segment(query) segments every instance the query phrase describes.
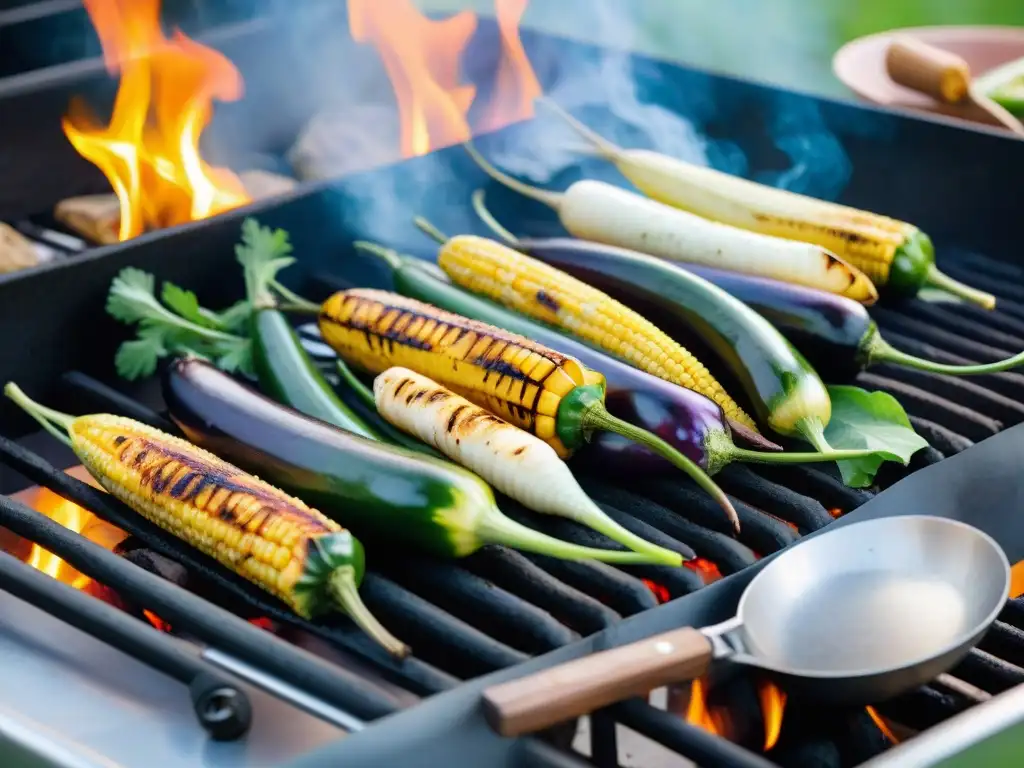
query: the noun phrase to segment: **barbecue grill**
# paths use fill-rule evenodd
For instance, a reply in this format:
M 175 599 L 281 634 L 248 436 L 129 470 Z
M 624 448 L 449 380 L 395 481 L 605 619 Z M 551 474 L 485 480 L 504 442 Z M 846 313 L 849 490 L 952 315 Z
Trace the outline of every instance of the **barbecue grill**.
M 996 537 L 1012 563 L 1024 558 L 1024 537 L 1014 519 L 1021 492 L 1017 467 L 1024 445 L 1024 374 L 1004 373 L 963 380 L 880 366 L 857 383 L 895 394 L 931 447 L 920 451 L 907 469 L 891 466 L 878 478 L 884 494 L 847 489 L 827 467 L 728 468 L 718 477 L 742 514 L 743 532 L 733 540 L 712 501 L 692 492 L 680 506 L 689 481 L 587 476 L 583 484 L 617 521 L 657 543 L 693 548 L 703 567 L 618 569 L 594 563 L 568 563 L 493 547 L 456 563 L 367 543 L 371 567 L 361 592 L 371 611 L 415 649 L 404 665 L 387 658 L 346 620 L 305 622 L 230 573 L 61 470 L 76 461 L 4 402 L 0 413 L 0 493 L 46 485 L 130 534 L 127 543 L 111 554 L 52 522 L 4 507 L 1 523 L 22 538 L 39 542 L 119 597 L 129 611 L 152 618 L 211 663 L 292 704 L 289 708 L 256 693 L 252 750 L 267 747 L 259 729 L 281 718 L 309 737 L 253 759 L 279 763 L 337 735 L 301 709 L 342 728 L 348 735 L 297 760 L 293 768 L 335 765 L 445 764 L 579 766 L 571 724 L 536 739 L 502 740 L 483 725 L 478 694 L 485 685 L 689 622 L 711 623 L 728 617 L 759 560 L 827 526 L 880 515 L 927 513 L 962 519 Z M 352 240 L 367 239 L 426 256 L 430 247 L 411 222 L 417 212 L 450 232 L 487 233 L 468 208 L 469 194 L 486 181 L 461 149 L 453 148 L 334 181 L 317 183 L 224 215 L 83 252 L 65 252 L 40 268 L 0 278 L 0 325 L 19 330 L 0 347 L 0 375 L 69 412 L 111 411 L 169 429 L 153 382 L 131 387 L 114 379 L 111 357 L 126 333 L 102 312 L 109 281 L 128 264 L 199 291 L 204 305 L 223 305 L 242 293 L 232 252 L 245 216 L 290 231 L 299 263 L 288 274 L 289 286 L 315 299 L 345 284 L 385 287 L 372 261 L 351 251 Z M 792 166 L 779 137 L 801 134 L 842 152 L 850 172 L 839 201 L 913 221 L 932 234 L 945 271 L 999 296 L 999 309 L 991 314 L 963 305 L 913 300 L 872 310 L 887 339 L 902 350 L 948 363 L 1002 358 L 1024 348 L 1024 265 L 1017 260 L 1010 182 L 1024 173 L 1024 145 L 998 134 L 837 103 L 632 57 L 640 97 L 686 116 L 717 146 L 739 148 L 753 174 Z M 592 715 L 588 740 L 577 740 L 597 766 L 616 765 L 618 723 L 703 766 L 824 766 L 884 765 L 947 735 L 938 755 L 958 753 L 1021 718 L 1018 687 L 1024 680 L 1024 602 L 1010 599 L 999 623 L 957 668 L 928 686 L 871 710 L 825 710 L 811 702 L 787 699 L 773 748 L 764 750 L 771 717 L 764 682 L 749 674 L 705 681 L 707 707 L 729 721 L 728 740 L 687 722 L 693 691 L 668 691 L 666 709 L 635 699 Z M 26 185 L 9 155 L 15 183 L 0 190 L 0 220 L 24 220 L 68 194 L 103 190 L 102 179 L 67 152 L 59 171 L 33 171 L 56 185 Z M 25 103 L 57 125 L 68 95 L 100 66 L 76 61 L 62 79 L 31 72 L 0 83 L 0 109 Z M 604 51 L 584 44 L 524 32 L 524 43 L 544 85 L 557 81 L 565 62 L 597 61 Z M 557 231 L 553 218 L 538 207 L 489 186 L 489 203 L 514 230 L 542 234 Z M 608 545 L 600 536 L 562 521 L 532 515 L 502 502 L 504 511 L 547 533 L 582 544 Z M 479 139 L 483 151 L 536 140 L 526 123 Z M 582 175 L 612 178 L 604 165 L 585 161 L 551 180 L 556 187 Z M 188 765 L 202 734 L 166 746 L 168 758 Z M 254 45 L 264 21 L 224 32 L 222 40 Z M 809 173 L 803 192 L 828 196 L 836 179 Z M 268 629 L 234 634 L 219 630 L 233 615 Z M 272 155 L 281 144 L 270 130 L 252 139 L 261 155 Z M 51 619 L 10 600 L 30 629 Z M 218 745 L 224 763 L 240 764 L 243 745 Z M 141 756 L 122 743 L 116 751 L 128 765 Z M 45 637 L 28 630 L 27 647 L 47 647 Z M 892 739 L 921 732 L 901 749 L 892 749 Z M 487 65 L 481 53 L 466 68 Z M 255 69 L 246 80 L 264 83 Z

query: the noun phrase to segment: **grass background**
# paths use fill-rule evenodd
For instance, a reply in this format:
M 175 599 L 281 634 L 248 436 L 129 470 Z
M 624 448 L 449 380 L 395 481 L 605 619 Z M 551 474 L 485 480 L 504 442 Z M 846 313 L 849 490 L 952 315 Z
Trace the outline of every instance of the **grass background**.
M 831 75 L 831 57 L 842 44 L 859 36 L 898 27 L 944 24 L 992 24 L 1024 26 L 1024 0 L 532 0 L 523 21 L 524 25 L 584 40 L 631 48 L 648 54 L 703 68 L 833 96 L 850 96 L 848 90 Z M 443 12 L 471 8 L 483 14 L 493 14 L 493 0 L 419 0 L 418 4 L 426 10 Z

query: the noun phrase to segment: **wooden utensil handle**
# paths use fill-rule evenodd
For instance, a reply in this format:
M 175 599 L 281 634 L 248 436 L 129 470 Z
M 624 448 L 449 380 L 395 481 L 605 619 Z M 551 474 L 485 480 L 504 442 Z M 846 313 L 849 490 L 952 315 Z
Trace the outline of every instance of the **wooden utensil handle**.
M 708 668 L 713 656 L 711 642 L 697 629 L 685 628 L 665 633 L 634 643 L 578 659 L 556 667 L 486 689 L 483 695 L 486 716 L 492 727 L 503 736 L 514 736 L 543 729 L 623 699 L 644 694 L 663 685 L 700 677 Z
M 892 42 L 887 50 L 886 61 L 887 70 L 891 78 L 899 84 L 951 104 L 959 103 L 967 96 L 971 77 L 969 66 L 960 56 L 910 37 L 899 37 Z

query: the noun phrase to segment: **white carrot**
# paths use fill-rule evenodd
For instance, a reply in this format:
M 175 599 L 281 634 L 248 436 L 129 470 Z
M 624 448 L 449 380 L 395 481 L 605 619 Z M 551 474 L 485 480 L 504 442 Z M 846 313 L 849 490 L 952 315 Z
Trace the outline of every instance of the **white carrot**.
M 616 523 L 591 500 L 577 483 L 570 469 L 544 441 L 504 421 L 426 377 L 401 367 L 393 367 L 375 377 L 373 388 L 377 410 L 389 423 L 431 445 L 457 463 L 473 471 L 499 491 L 534 511 L 568 518 L 600 532 L 634 551 L 657 558 L 665 565 L 680 565 L 683 559 L 680 554 L 648 542 Z
M 499 183 L 547 205 L 556 210 L 564 227 L 576 238 L 628 248 L 672 261 L 698 264 L 803 285 L 845 296 L 869 305 L 878 299 L 877 289 L 865 274 L 826 249 L 816 245 L 747 231 L 730 225 L 718 223 L 604 182 L 585 180 L 573 183 L 563 194 L 533 187 L 509 176 L 486 161 L 472 145 L 467 142 L 466 149 L 482 169 Z

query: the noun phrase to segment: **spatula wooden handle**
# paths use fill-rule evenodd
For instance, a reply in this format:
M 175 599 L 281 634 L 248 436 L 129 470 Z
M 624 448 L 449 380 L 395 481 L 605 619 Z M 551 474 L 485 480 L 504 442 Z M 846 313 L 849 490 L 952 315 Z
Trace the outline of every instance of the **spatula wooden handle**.
M 663 685 L 697 678 L 708 669 L 713 656 L 711 642 L 697 629 L 685 628 L 665 633 L 634 643 L 578 659 L 556 667 L 486 689 L 483 695 L 486 716 L 492 727 L 503 736 L 514 736 L 543 729 L 623 699 L 644 694 Z
M 957 104 L 967 97 L 970 85 L 971 75 L 968 64 L 960 56 L 910 37 L 903 36 L 894 40 L 887 49 L 886 64 L 888 73 L 895 82 L 906 87 L 926 94 L 946 103 Z

